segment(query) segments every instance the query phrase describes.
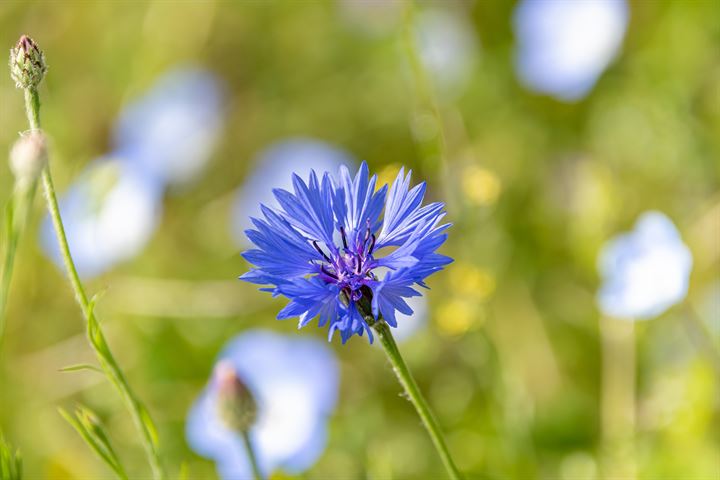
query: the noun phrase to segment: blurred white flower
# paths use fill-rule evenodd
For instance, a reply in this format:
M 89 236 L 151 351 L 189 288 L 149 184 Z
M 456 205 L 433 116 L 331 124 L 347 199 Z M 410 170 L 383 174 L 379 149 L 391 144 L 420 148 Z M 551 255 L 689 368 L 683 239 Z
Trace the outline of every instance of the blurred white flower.
M 532 90 L 551 95 L 566 101 L 578 100 L 586 95 L 594 86 L 598 78 L 619 52 L 626 30 L 629 16 L 628 7 L 625 0 L 524 0 L 515 10 L 514 25 L 517 42 L 516 67 L 521 81 Z
M 660 212 L 647 212 L 639 218 L 632 232 L 615 237 L 606 244 L 599 255 L 598 266 L 603 282 L 598 295 L 598 302 L 601 309 L 607 316 L 630 319 L 648 319 L 660 315 L 670 307 L 684 299 L 687 293 L 690 273 L 692 268 L 692 255 L 670 219 Z
M 479 43 L 472 26 L 466 19 L 448 10 L 438 10 L 424 10 L 417 15 L 415 23 L 415 33 L 419 56 L 425 68 L 434 80 L 436 85 L 442 93 L 451 94 L 457 94 L 466 84 L 479 58 Z
M 248 246 L 249 242 L 245 235 L 245 230 L 252 227 L 250 217 L 261 217 L 260 204 L 272 207 L 280 207 L 271 190 L 276 188 L 293 191 L 292 176 L 294 172 L 307 181 L 312 169 L 318 173 L 326 172 L 336 173 L 340 165 L 346 165 L 351 171 L 356 163 L 347 153 L 324 142 L 307 138 L 298 138 L 273 144 L 258 155 L 254 161 L 256 168 L 246 179 L 243 185 L 237 192 L 233 207 L 231 220 L 232 232 L 239 246 Z
M 338 366 L 333 354 L 326 344 L 315 339 L 284 336 L 268 331 L 257 330 L 245 333 L 232 340 L 219 357 L 218 362 L 229 362 L 241 380 L 253 394 L 258 408 L 257 422 L 249 432 L 258 460 L 259 466 L 265 477 L 280 467 L 290 474 L 298 474 L 313 465 L 325 448 L 327 433 L 327 420 L 337 403 L 339 377 Z M 186 437 L 191 448 L 200 455 L 213 459 L 221 476 L 226 479 L 238 479 L 251 478 L 250 465 L 239 433 L 229 430 L 219 417 L 216 403 L 217 392 L 212 381 L 189 412 L 186 428 Z
M 222 108 L 223 92 L 217 78 L 207 71 L 189 68 L 174 70 L 161 77 L 149 92 L 126 107 L 119 117 L 115 132 L 115 150 L 141 169 L 166 184 L 183 184 L 195 178 L 203 169 L 209 160 L 220 133 L 223 122 Z
M 80 175 L 77 180 L 59 200 L 60 210 L 73 259 L 80 275 L 87 278 L 101 274 L 116 264 L 134 257 L 142 250 L 151 237 L 159 222 L 162 206 L 162 186 L 136 170 L 131 164 L 120 158 L 101 158 L 92 162 Z M 62 259 L 49 216 L 44 221 L 41 231 L 41 243 L 45 253 L 62 269 Z

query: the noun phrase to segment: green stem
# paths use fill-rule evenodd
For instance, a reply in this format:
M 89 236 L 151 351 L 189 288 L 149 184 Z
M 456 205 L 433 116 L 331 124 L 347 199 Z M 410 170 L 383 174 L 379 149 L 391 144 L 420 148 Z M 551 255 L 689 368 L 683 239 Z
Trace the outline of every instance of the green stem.
M 49 164 L 43 169 L 42 180 L 48 209 L 58 241 L 65 269 L 76 299 L 86 320 L 87 334 L 91 345 L 105 374 L 119 392 L 140 434 L 141 440 L 151 467 L 154 479 L 159 480 L 165 478 L 159 457 L 153 424 L 145 408 L 132 391 L 122 371 L 113 356 L 106 341 L 94 312 L 94 303 L 89 300 L 79 276 L 71 254 L 61 217 L 50 169 Z M 39 129 L 39 97 L 36 89 L 25 89 L 26 110 L 31 129 Z
M 371 326 L 379 335 L 381 343 L 397 377 L 421 419 L 451 479 L 456 480 L 461 479 L 462 477 L 450 454 L 440 427 L 427 402 L 421 393 L 407 365 L 402 357 L 388 325 L 385 321 L 379 320 Z
M 264 478 L 259 468 L 256 455 L 248 432 L 243 430 L 242 437 L 246 452 L 252 468 L 253 476 L 255 480 L 263 480 Z
M 24 90 L 25 105 L 27 118 L 30 125 L 30 130 L 40 130 L 40 119 L 39 115 L 40 105 L 39 96 L 36 88 L 29 88 Z

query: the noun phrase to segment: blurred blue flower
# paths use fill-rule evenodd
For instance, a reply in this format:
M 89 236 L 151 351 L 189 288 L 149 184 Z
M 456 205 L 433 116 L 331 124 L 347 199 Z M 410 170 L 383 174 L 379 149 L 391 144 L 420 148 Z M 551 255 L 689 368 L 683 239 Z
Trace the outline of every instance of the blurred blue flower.
M 128 260 L 138 254 L 150 239 L 160 220 L 162 205 L 162 186 L 135 169 L 131 164 L 120 158 L 107 157 L 95 160 L 81 173 L 77 180 L 59 200 L 60 210 L 73 259 L 80 275 L 86 278 L 98 275 L 120 262 Z M 41 244 L 45 253 L 62 269 L 62 260 L 50 218 L 46 216 L 41 229 Z
M 690 273 L 692 268 L 692 254 L 682 240 L 671 220 L 661 213 L 652 211 L 644 213 L 637 221 L 634 231 L 614 238 L 605 245 L 599 256 L 598 268 L 603 280 L 603 284 L 598 295 L 599 306 L 606 315 L 629 319 L 648 319 L 659 315 L 675 304 L 683 300 L 687 294 Z
M 381 315 L 390 326 L 397 327 L 396 311 L 409 315 L 413 312 L 404 299 L 420 295 L 413 286 L 425 286 L 424 279 L 453 260 L 435 252 L 447 237 L 445 230 L 451 225 L 439 223 L 445 215 L 444 204 L 437 202 L 421 207 L 426 188 L 425 182 L 410 189 L 410 174 L 401 169 L 390 190 L 386 185 L 376 191 L 377 176 L 369 177 L 368 165 L 364 161 L 354 179 L 346 167 L 340 167 L 340 180 L 336 185 L 326 171 L 320 178 L 312 171 L 308 183 L 293 174 L 294 193 L 279 189 L 273 191 L 281 207 L 278 211 L 262 205 L 264 219 L 252 218 L 256 229 L 246 231 L 249 238 L 258 248 L 244 252 L 242 256 L 256 267 L 242 276 L 243 280 L 262 285 L 273 285 L 262 289 L 289 298 L 290 302 L 278 315 L 278 319 L 300 317 L 299 327 L 303 327 L 318 315 L 320 327 L 329 323 L 329 340 L 338 329 L 344 344 L 352 335 L 367 332 L 371 343 L 374 338 L 364 315 L 369 309 L 376 320 Z M 376 255 L 388 247 L 383 256 Z M 379 219 L 384 207 L 384 217 Z
M 565 101 L 577 100 L 585 96 L 594 86 L 598 78 L 618 53 L 627 27 L 629 11 L 625 0 L 523 0 L 515 10 L 514 28 L 518 43 L 516 61 L 517 71 L 522 82 L 532 90 L 549 94 Z
M 171 71 L 160 78 L 149 92 L 126 107 L 119 117 L 114 134 L 115 150 L 141 170 L 167 184 L 180 184 L 188 182 L 200 173 L 208 161 L 219 136 L 223 121 L 222 109 L 223 93 L 218 79 L 209 72 L 198 69 L 186 68 Z
M 259 467 L 266 477 L 279 467 L 291 474 L 298 474 L 313 465 L 325 448 L 327 433 L 327 420 L 337 401 L 339 377 L 338 366 L 331 350 L 317 340 L 305 338 L 293 338 L 266 331 L 257 330 L 245 333 L 232 340 L 221 353 L 218 362 L 230 362 L 238 376 L 252 393 L 257 404 L 259 418 L 249 433 L 258 458 Z M 220 475 L 225 479 L 244 479 L 252 477 L 250 465 L 239 434 L 227 428 L 217 413 L 217 385 L 212 380 L 189 412 L 186 428 L 186 437 L 191 448 L 200 455 L 214 460 Z
M 233 234 L 238 244 L 244 246 L 249 245 L 244 231 L 253 226 L 249 218 L 261 216 L 260 204 L 275 208 L 280 206 L 273 194 L 273 189 L 278 188 L 288 190 L 292 188 L 292 174 L 295 173 L 303 178 L 308 177 L 312 170 L 334 172 L 342 165 L 354 166 L 355 163 L 351 156 L 342 150 L 324 142 L 308 138 L 297 138 L 276 143 L 261 152 L 254 161 L 255 169 L 247 178 L 242 186 L 237 192 L 233 207 L 231 219 Z
M 425 68 L 443 93 L 456 94 L 466 85 L 479 58 L 479 43 L 472 26 L 464 17 L 454 13 L 450 10 L 431 9 L 422 11 L 417 15 L 415 25 L 415 35 L 419 56 Z

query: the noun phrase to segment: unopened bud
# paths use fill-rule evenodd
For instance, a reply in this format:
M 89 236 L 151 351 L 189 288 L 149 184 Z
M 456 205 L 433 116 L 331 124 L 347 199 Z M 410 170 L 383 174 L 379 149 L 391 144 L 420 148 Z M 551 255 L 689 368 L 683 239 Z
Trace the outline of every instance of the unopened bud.
M 23 35 L 18 41 L 15 47 L 10 49 L 10 54 L 9 65 L 12 79 L 15 81 L 16 87 L 25 89 L 36 88 L 42 80 L 47 70 L 44 54 L 30 37 Z
M 233 365 L 227 361 L 222 361 L 215 366 L 214 379 L 217 395 L 216 406 L 219 417 L 229 429 L 238 432 L 247 432 L 255 422 L 257 415 L 257 408 L 255 400 L 247 387 L 240 379 Z
M 45 135 L 41 131 L 35 130 L 24 134 L 15 143 L 12 148 L 10 155 L 10 167 L 16 179 L 16 182 L 21 185 L 29 185 L 36 181 L 47 163 L 47 144 Z

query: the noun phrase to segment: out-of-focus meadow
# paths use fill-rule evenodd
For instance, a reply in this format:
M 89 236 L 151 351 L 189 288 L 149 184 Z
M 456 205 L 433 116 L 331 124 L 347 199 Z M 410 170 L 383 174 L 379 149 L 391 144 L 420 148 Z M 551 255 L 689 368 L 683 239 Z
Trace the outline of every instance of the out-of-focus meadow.
M 234 336 L 256 328 L 325 341 L 327 330 L 274 319 L 284 303 L 237 279 L 249 266 L 238 254 L 250 246 L 241 233 L 272 187 L 288 184 L 290 172 L 365 161 L 387 183 L 402 165 L 413 169 L 413 182 L 427 180 L 429 200 L 446 202 L 452 228 L 443 252 L 456 261 L 434 276 L 400 347 L 438 416 L 460 469 L 470 478 L 595 479 L 619 462 L 645 479 L 720 479 L 720 411 L 717 360 L 720 330 L 720 11 L 715 0 L 610 2 L 616 12 L 575 19 L 569 14 L 542 39 L 542 9 L 498 1 L 394 2 L 341 0 L 282 2 L 0 2 L 0 45 L 9 48 L 26 32 L 44 49 L 50 70 L 40 89 L 43 126 L 51 140 L 51 166 L 60 196 L 86 181 L 66 216 L 71 243 L 90 292 L 101 292 L 97 310 L 117 359 L 157 423 L 163 460 L 173 476 L 184 462 L 191 478 L 211 478 L 216 467 L 189 449 L 185 433 L 186 415 L 208 381 L 219 352 Z M 20 244 L 0 360 L 0 425 L 6 439 L 22 450 L 27 478 L 110 478 L 110 473 L 56 411 L 81 402 L 98 412 L 133 479 L 148 472 L 133 426 L 114 389 L 93 371 L 59 372 L 63 366 L 92 362 L 81 315 L 62 271 L 54 261 L 44 205 L 38 194 L 31 226 Z M 342 347 L 338 337 L 329 345 L 340 367 L 338 399 L 328 421 L 327 443 L 321 457 L 298 478 L 436 478 L 445 473 L 410 404 L 404 399 L 380 348 L 357 336 Z M 650 209 L 663 212 L 675 225 L 693 260 L 687 297 L 663 313 L 637 322 L 609 318 L 598 306 L 598 257 L 607 240 L 633 229 L 637 218 Z M 5 72 L 0 75 L 0 150 L 7 151 L 26 125 L 22 95 Z M 6 162 L 0 162 L 0 201 L 8 200 L 14 182 Z M 176 110 L 162 111 L 173 91 L 192 99 Z M 134 161 L 153 166 L 125 175 L 122 166 Z M 141 148 L 131 140 L 149 132 L 157 142 Z M 127 188 L 112 190 L 118 178 L 127 180 Z M 167 138 L 166 130 L 184 132 L 181 138 Z M 279 468 L 272 478 L 295 477 Z M 554 2 L 570 9 L 579 2 Z M 112 191 L 112 208 L 102 201 Z

